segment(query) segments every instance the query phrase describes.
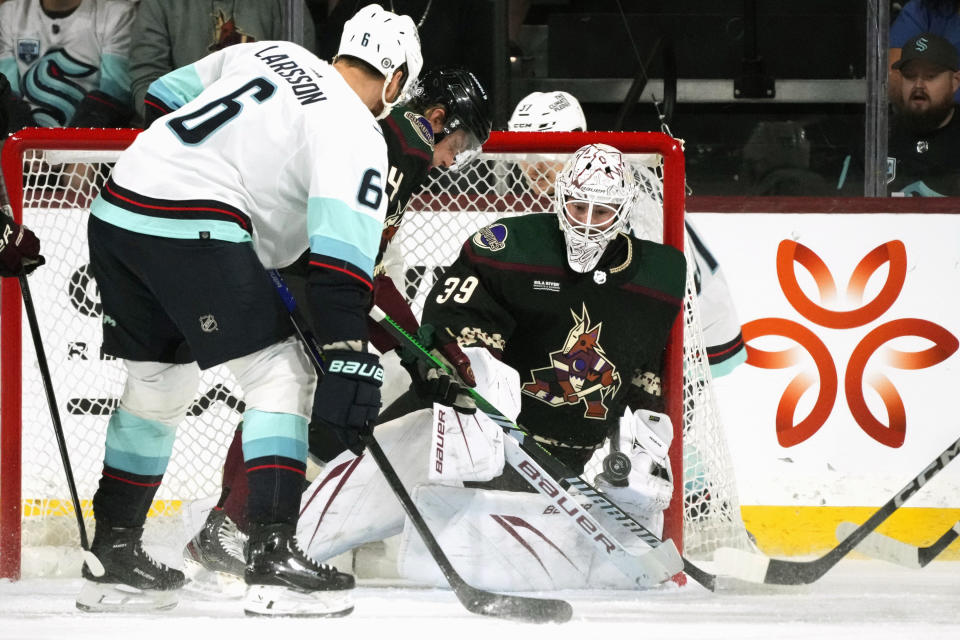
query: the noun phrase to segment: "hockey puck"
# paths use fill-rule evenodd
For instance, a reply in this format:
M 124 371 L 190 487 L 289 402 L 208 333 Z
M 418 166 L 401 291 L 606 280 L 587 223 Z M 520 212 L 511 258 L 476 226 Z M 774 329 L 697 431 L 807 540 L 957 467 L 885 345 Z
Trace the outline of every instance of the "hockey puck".
M 630 459 L 626 454 L 618 451 L 610 454 L 605 457 L 602 462 L 603 474 L 608 481 L 612 484 L 625 483 L 630 473 L 632 466 Z

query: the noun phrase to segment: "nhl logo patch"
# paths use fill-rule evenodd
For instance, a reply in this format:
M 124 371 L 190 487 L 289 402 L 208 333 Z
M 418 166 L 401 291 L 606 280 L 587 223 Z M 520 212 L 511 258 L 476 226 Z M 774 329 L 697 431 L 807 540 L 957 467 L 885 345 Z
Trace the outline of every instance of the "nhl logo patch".
M 202 315 L 199 319 L 201 330 L 206 333 L 210 333 L 218 331 L 218 324 L 215 318 L 212 314 Z
M 432 127 L 426 118 L 420 114 L 410 111 L 405 111 L 404 116 L 410 123 L 412 127 L 419 137 L 428 145 L 432 148 L 434 145 L 434 137 Z
M 472 241 L 478 247 L 492 251 L 498 251 L 504 248 L 508 232 L 507 228 L 502 224 L 496 224 L 481 228 L 473 237 Z
M 17 55 L 18 59 L 27 64 L 30 64 L 39 58 L 40 52 L 40 41 L 37 39 L 22 39 L 17 41 Z

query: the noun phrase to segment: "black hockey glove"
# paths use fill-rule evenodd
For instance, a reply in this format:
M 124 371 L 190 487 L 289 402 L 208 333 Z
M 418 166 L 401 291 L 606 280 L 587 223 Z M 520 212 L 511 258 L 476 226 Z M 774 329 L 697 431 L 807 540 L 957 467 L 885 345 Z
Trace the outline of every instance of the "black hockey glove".
M 46 261 L 40 254 L 40 242 L 36 235 L 26 227 L 18 224 L 4 210 L 0 208 L 0 277 L 17 277 L 21 272 L 28 274 Z
M 476 404 L 466 387 L 476 385 L 468 360 L 455 341 L 438 346 L 432 325 L 422 325 L 417 333 L 418 341 L 426 347 L 437 346 L 430 351 L 433 355 L 459 374 L 461 381 L 440 367 L 432 367 L 416 356 L 412 348 L 403 346 L 400 353 L 400 362 L 411 376 L 412 386 L 418 397 L 431 403 L 435 402 L 454 408 L 458 413 L 473 414 L 476 410 Z
M 383 379 L 383 371 L 377 355 L 367 352 L 344 350 L 324 350 L 326 371 L 317 389 L 317 396 L 314 406 L 314 418 L 332 429 L 347 448 L 359 456 L 365 448 L 359 435 L 371 432 L 380 408 L 380 389 Z

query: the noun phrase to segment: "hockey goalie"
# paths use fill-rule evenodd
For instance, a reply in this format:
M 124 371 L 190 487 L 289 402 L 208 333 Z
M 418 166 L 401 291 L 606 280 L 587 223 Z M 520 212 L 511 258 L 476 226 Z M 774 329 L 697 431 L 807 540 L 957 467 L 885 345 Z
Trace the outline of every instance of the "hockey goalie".
M 521 423 L 549 453 L 580 473 L 597 450 L 608 446 L 619 462 L 590 480 L 649 529 L 658 535 L 674 488 L 667 454 L 674 429 L 662 409 L 660 374 L 668 333 L 680 309 L 685 285 L 685 262 L 681 251 L 627 235 L 623 226 L 640 189 L 618 149 L 597 143 L 580 149 L 555 180 L 556 214 L 537 214 L 499 220 L 467 238 L 457 260 L 437 282 L 425 305 L 421 335 L 434 349 L 455 339 L 471 359 L 479 393 L 506 415 Z M 512 591 L 634 587 L 630 581 L 583 536 L 583 530 L 532 489 L 522 475 L 504 462 L 504 430 L 467 401 L 417 408 L 413 390 L 384 412 L 374 433 L 447 555 L 465 579 L 480 588 Z M 300 544 L 314 560 L 325 561 L 366 543 L 400 535 L 396 564 L 398 576 L 429 585 L 446 584 L 371 457 L 347 451 L 328 463 L 303 495 L 298 530 Z M 642 541 L 622 541 L 638 557 L 650 550 Z M 414 409 L 390 420 L 396 406 Z

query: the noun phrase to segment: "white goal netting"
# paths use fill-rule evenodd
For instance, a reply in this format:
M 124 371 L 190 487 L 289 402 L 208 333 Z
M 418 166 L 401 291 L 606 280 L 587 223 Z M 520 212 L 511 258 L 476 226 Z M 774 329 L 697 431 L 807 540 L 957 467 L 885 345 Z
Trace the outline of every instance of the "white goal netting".
M 102 354 L 98 293 L 89 271 L 86 238 L 87 207 L 105 180 L 121 145 L 115 140 L 99 150 L 95 130 L 78 146 L 95 151 L 73 151 L 65 140 L 62 149 L 27 149 L 20 162 L 25 180 L 20 198 L 23 220 L 40 238 L 47 263 L 29 278 L 77 486 L 90 535 L 93 525 L 90 501 L 101 473 L 107 418 L 121 392 L 124 375 L 122 364 Z M 523 165 L 533 172 L 550 170 L 558 157 L 531 153 L 520 155 L 504 153 L 488 154 L 461 173 L 432 174 L 422 193 L 413 198 L 394 243 L 402 259 L 391 268 L 399 287 L 419 315 L 423 299 L 443 268 L 454 260 L 463 241 L 481 227 L 503 216 L 553 210 L 552 198 L 538 192 L 522 174 Z M 22 426 L 18 456 L 11 451 L 10 439 L 5 437 L 0 466 L 4 478 L 20 465 L 19 501 L 22 509 L 20 520 L 23 575 L 76 575 L 79 565 L 77 529 L 25 315 L 18 335 L 12 336 L 8 319 L 4 318 L 4 351 L 17 341 L 22 348 L 22 362 L 15 373 L 22 382 Z M 683 525 L 685 554 L 704 555 L 720 545 L 741 547 L 748 544 L 740 516 L 733 472 L 713 394 L 691 277 L 685 302 L 683 460 L 682 482 L 684 491 Z M 203 373 L 198 395 L 178 433 L 169 468 L 149 516 L 145 543 L 179 546 L 188 538 L 184 516 L 191 502 L 219 494 L 222 462 L 243 409 L 242 395 L 225 369 L 217 368 Z M 634 213 L 630 224 L 637 234 L 659 241 L 662 236 L 662 199 L 659 157 L 635 156 L 639 174 L 651 184 L 646 205 Z M 7 518 L 0 536 L 9 559 L 12 536 Z M 4 406 L 4 429 L 11 430 L 10 407 Z M 0 495 L 10 500 L 10 482 Z M 14 375 L 7 360 L 4 376 Z

